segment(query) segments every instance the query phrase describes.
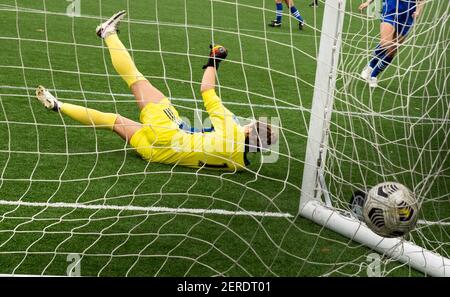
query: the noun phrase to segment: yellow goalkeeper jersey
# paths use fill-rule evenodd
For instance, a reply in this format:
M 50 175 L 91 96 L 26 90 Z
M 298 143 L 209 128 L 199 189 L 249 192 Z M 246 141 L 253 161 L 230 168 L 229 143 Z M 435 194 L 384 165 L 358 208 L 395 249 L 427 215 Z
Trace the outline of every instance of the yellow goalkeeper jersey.
M 193 132 L 183 129 L 183 123 L 177 111 L 167 98 L 157 103 L 150 103 L 141 111 L 140 120 L 143 124 L 143 128 L 136 132 L 129 142 L 146 161 L 185 166 L 196 168 L 208 168 L 235 171 L 243 170 L 248 163 L 245 154 L 245 133 L 243 127 L 239 125 L 234 114 L 224 107 L 220 99 L 212 89 L 202 93 L 205 107 L 210 117 L 213 128 L 211 132 Z

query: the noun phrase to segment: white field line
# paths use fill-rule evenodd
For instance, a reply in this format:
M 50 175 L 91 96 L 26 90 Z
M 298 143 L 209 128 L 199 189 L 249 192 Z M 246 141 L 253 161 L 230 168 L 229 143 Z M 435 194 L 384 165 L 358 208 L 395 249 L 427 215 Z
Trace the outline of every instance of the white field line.
M 0 200 L 0 205 L 15 206 L 37 207 L 54 208 L 88 209 L 89 210 L 108 210 L 131 211 L 160 213 L 175 213 L 198 214 L 213 214 L 231 216 L 240 216 L 263 217 L 288 218 L 292 218 L 294 216 L 288 213 L 270 212 L 246 211 L 231 211 L 220 209 L 205 209 L 183 208 L 155 207 L 129 206 L 105 205 L 70 203 L 58 203 L 36 202 L 12 201 Z
M 132 18 L 121 21 L 125 23 L 147 25 L 155 25 L 171 27 L 185 27 L 193 29 L 207 30 L 210 31 L 211 29 L 224 32 L 237 33 L 237 29 L 228 27 L 218 26 L 213 27 L 195 24 L 190 24 L 171 22 L 164 22 L 152 20 L 132 19 Z M 67 16 L 66 12 L 57 12 L 21 7 L 17 7 L 13 5 L 0 4 L 0 11 L 15 12 L 19 12 L 60 16 Z M 251 33 L 262 33 L 266 32 L 275 35 L 289 35 L 313 38 L 317 38 L 319 34 L 310 34 L 303 32 L 298 32 L 295 28 L 295 24 L 292 32 L 284 32 L 269 30 L 262 30 L 239 28 L 239 31 Z M 93 19 L 101 22 L 106 20 L 105 16 L 82 14 L 76 17 L 78 18 Z M 265 10 L 271 13 L 272 11 L 268 9 L 253 7 L 260 10 Z M 285 13 L 284 15 L 287 17 L 290 15 Z M 350 35 L 350 33 L 346 33 L 346 35 Z
M 155 207 L 128 206 L 108 205 L 85 204 L 73 203 L 58 203 L 36 202 L 10 201 L 4 200 L 0 200 L 0 205 L 15 206 L 37 207 L 58 208 L 86 209 L 91 210 L 109 210 L 130 211 L 171 213 L 205 214 L 214 214 L 230 216 L 236 215 L 239 216 L 266 217 L 289 218 L 294 217 L 290 213 L 270 212 L 246 211 L 231 211 L 220 209 L 205 209 L 183 208 Z M 418 220 L 417 224 L 426 225 L 435 225 L 450 226 L 450 222 L 446 222 L 422 220 Z

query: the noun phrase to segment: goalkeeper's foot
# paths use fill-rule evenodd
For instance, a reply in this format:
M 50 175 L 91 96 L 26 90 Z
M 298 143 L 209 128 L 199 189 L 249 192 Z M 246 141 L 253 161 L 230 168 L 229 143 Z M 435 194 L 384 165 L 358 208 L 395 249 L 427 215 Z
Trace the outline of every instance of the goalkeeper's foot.
M 272 20 L 271 23 L 268 24 L 268 26 L 273 27 L 281 27 L 281 22 L 277 22 L 276 20 Z
M 368 65 L 366 65 L 366 66 L 362 71 L 360 74 L 361 78 L 367 81 L 368 81 L 373 70 L 373 68 L 372 68 Z
M 121 11 L 120 11 L 115 14 L 105 22 L 96 27 L 96 34 L 101 38 L 106 38 L 109 34 L 118 32 L 118 26 L 121 20 L 125 17 L 127 11 L 123 10 Z
M 39 101 L 43 104 L 45 108 L 55 111 L 59 111 L 61 104 L 51 93 L 42 86 L 38 86 L 36 90 L 36 96 Z

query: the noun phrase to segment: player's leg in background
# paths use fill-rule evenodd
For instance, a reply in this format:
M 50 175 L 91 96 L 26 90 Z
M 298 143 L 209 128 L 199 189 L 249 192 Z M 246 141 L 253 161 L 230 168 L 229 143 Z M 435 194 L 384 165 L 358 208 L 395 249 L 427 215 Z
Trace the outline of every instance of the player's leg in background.
M 414 7 L 405 11 L 405 7 L 401 8 L 401 12 L 397 5 L 393 6 L 388 1 L 383 2 L 382 17 L 382 22 L 380 26 L 380 42 L 375 49 L 373 57 L 367 66 L 363 70 L 361 73 L 361 77 L 369 82 L 369 86 L 373 87 L 377 87 L 377 76 L 390 65 L 396 54 L 399 45 L 404 42 L 405 38 L 412 26 L 414 21 Z M 363 7 L 364 4 L 359 8 Z
M 394 27 L 390 23 L 382 22 L 380 26 L 380 41 L 373 52 L 373 56 L 368 65 L 363 71 L 361 75 L 365 79 L 369 79 L 372 72 L 378 63 L 386 54 L 387 48 L 383 45 L 387 45 L 388 40 L 392 39 L 395 31 Z
M 397 36 L 395 28 L 392 24 L 386 22 L 382 22 L 380 26 L 380 42 L 377 49 L 375 51 L 376 56 L 371 60 L 370 65 L 373 69 L 371 74 L 371 78 L 376 78 L 392 61 L 397 49 Z
M 319 6 L 318 1 L 319 0 L 314 0 L 308 5 L 311 7 L 318 7 Z
M 369 76 L 370 74 L 378 63 L 381 58 L 385 55 L 386 51 L 386 49 L 382 47 L 381 46 L 380 42 L 374 49 L 372 58 L 369 63 L 370 71 Z
M 292 0 L 285 0 L 286 6 L 287 4 L 289 8 L 292 15 L 296 18 L 299 23 L 299 29 L 301 30 L 303 29 L 304 21 L 304 20 L 300 13 L 295 6 L 294 1 Z
M 271 23 L 269 23 L 269 26 L 274 27 L 279 27 L 281 26 L 282 18 L 283 7 L 282 0 L 275 0 L 276 10 L 276 16 L 275 20 L 271 21 Z
M 386 55 L 383 60 L 379 63 L 382 69 L 381 68 L 380 72 L 387 68 L 389 66 L 396 55 L 398 51 L 399 46 L 405 41 L 406 37 L 407 36 L 401 35 L 399 35 L 397 31 L 394 34 L 393 41 L 393 45 L 387 50 Z M 384 69 L 383 67 L 384 64 Z

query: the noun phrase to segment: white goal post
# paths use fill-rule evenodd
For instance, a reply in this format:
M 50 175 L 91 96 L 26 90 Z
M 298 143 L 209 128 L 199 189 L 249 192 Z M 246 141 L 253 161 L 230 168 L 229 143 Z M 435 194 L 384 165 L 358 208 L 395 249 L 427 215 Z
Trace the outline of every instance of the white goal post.
M 330 124 L 333 107 L 334 96 L 342 39 L 346 0 L 326 0 L 317 62 L 316 79 L 308 135 L 299 211 L 300 215 L 355 241 L 365 245 L 381 254 L 404 263 L 430 276 L 450 276 L 450 260 L 446 257 L 428 250 L 401 238 L 384 238 L 375 234 L 363 223 L 347 212 L 333 207 L 323 174 L 327 152 Z M 321 201 L 323 196 L 325 202 Z

